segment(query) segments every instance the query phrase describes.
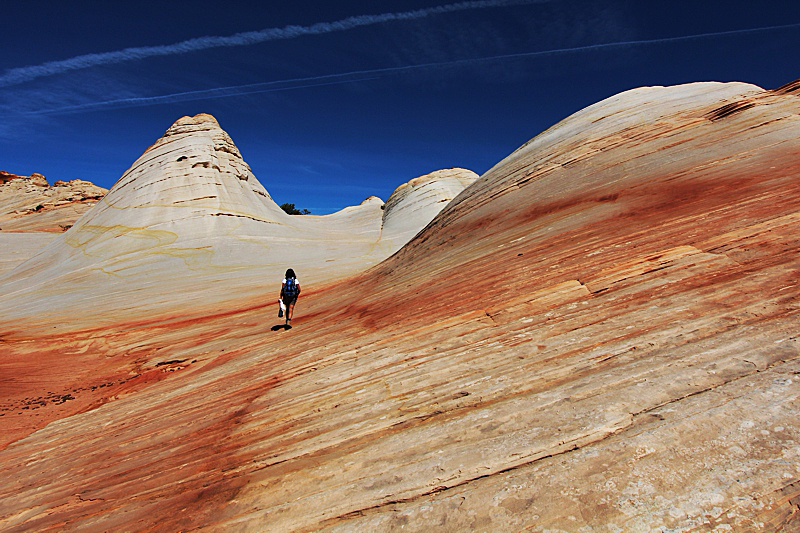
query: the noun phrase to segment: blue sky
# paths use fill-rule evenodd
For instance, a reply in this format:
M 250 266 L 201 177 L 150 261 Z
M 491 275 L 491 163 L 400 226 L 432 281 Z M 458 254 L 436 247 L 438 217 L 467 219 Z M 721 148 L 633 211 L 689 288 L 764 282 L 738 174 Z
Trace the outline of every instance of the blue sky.
M 212 113 L 236 143 L 254 173 L 278 203 L 289 202 L 318 214 L 330 213 L 375 194 L 385 200 L 398 185 L 427 172 L 456 166 L 482 173 L 531 138 L 572 113 L 606 97 L 634 87 L 705 81 L 745 81 L 771 89 L 800 78 L 800 1 L 684 1 L 484 0 L 459 2 L 412 0 L 359 2 L 113 1 L 65 2 L 30 0 L 3 5 L 4 34 L 0 56 L 0 169 L 25 176 L 38 171 L 50 180 L 84 179 L 109 188 L 179 116 Z

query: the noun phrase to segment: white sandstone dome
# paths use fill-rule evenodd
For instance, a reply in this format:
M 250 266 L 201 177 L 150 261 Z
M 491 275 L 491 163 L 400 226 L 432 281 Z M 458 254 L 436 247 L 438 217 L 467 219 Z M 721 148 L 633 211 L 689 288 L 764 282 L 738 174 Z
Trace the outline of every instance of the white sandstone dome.
M 114 312 L 135 303 L 142 309 L 162 310 L 179 305 L 185 298 L 195 298 L 208 303 L 249 298 L 263 290 L 265 280 L 279 279 L 289 265 L 296 270 L 307 286 L 342 278 L 374 266 L 402 247 L 440 211 L 475 175 L 465 180 L 457 176 L 468 171 L 441 171 L 399 187 L 387 212 L 381 199 L 371 196 L 360 204 L 326 216 L 291 216 L 280 209 L 256 178 L 229 136 L 212 116 L 203 114 L 179 119 L 133 163 L 111 190 L 67 231 L 57 236 L 36 255 L 12 260 L 0 286 L 0 303 L 30 318 L 56 308 L 70 315 L 73 308 L 90 309 L 90 314 L 112 320 Z M 224 291 L 214 290 L 224 282 L 228 288 Z M 159 286 L 158 296 L 150 288 Z
M 403 240 L 403 245 L 422 229 L 455 197 L 479 178 L 474 172 L 460 168 L 453 168 L 438 171 L 416 178 L 400 186 L 394 191 L 385 204 L 383 218 L 383 238 Z

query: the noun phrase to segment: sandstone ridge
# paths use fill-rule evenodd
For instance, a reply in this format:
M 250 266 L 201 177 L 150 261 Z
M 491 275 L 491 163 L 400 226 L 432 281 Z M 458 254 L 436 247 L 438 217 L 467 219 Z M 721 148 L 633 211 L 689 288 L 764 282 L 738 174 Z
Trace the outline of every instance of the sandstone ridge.
M 6 251 L 0 255 L 0 277 L 42 250 L 55 240 L 57 235 L 69 229 L 79 217 L 89 211 L 108 191 L 84 180 L 57 181 L 51 186 L 43 175 L 34 173 L 29 176 L 20 176 L 5 172 L 0 172 L 0 248 Z
M 402 214 L 391 219 L 385 232 L 383 202 L 374 197 L 359 205 L 328 216 L 289 216 L 271 198 L 228 135 L 211 115 L 202 114 L 177 120 L 131 167 L 94 207 L 73 224 L 66 233 L 4 277 L 0 292 L 7 305 L 25 309 L 30 317 L 38 316 L 45 309 L 56 309 L 73 316 L 83 316 L 87 324 L 102 314 L 106 319 L 159 277 L 170 286 L 160 297 L 141 300 L 137 304 L 151 310 L 184 308 L 181 297 L 191 293 L 210 301 L 235 300 L 261 287 L 265 279 L 280 280 L 285 269 L 292 265 L 306 283 L 317 284 L 360 272 L 394 253 L 444 207 L 443 193 L 422 200 L 413 195 L 392 203 Z M 428 190 L 438 187 L 451 198 L 473 180 L 431 176 L 425 179 Z M 96 303 L 87 316 L 84 300 L 98 300 L 99 285 L 111 296 Z M 235 280 L 235 290 L 207 291 L 209 285 Z M 56 287 L 70 287 L 68 296 Z
M 62 232 L 69 228 L 74 221 L 91 208 L 107 191 L 84 180 L 56 181 L 51 187 L 43 175 L 35 173 L 29 176 L 19 176 L 6 172 L 0 172 L 0 231 L 9 232 Z
M 425 225 L 431 221 L 451 200 L 477 180 L 478 176 L 474 172 L 464 169 L 454 168 L 434 172 L 414 179 L 396 189 L 389 197 L 384 208 L 382 223 L 383 239 L 398 241 L 400 245 L 405 244 Z
M 800 296 L 797 256 L 800 251 L 800 102 L 793 84 L 772 92 L 747 84 L 703 83 L 628 91 L 584 109 L 531 140 L 462 191 L 399 251 L 370 270 L 307 292 L 299 302 L 295 329 L 270 329 L 274 306 L 252 295 L 222 309 L 185 296 L 180 313 L 154 316 L 135 301 L 108 326 L 63 332 L 56 326 L 62 315 L 31 317 L 18 310 L 8 316 L 1 371 L 16 378 L 4 383 L 3 428 L 25 436 L 0 451 L 0 528 L 6 531 L 280 531 L 284 532 L 441 531 L 697 531 L 797 531 L 800 493 L 800 340 L 797 336 Z M 376 199 L 325 219 L 335 226 L 351 215 L 370 220 L 369 240 L 375 242 Z M 163 291 L 169 282 L 154 275 L 139 298 Z M 229 275 L 218 286 L 232 291 L 247 279 Z

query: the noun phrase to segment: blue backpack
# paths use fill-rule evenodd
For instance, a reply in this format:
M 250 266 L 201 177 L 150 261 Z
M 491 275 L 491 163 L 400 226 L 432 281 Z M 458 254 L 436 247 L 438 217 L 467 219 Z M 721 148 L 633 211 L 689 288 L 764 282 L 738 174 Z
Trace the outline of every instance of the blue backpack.
M 297 297 L 297 283 L 295 278 L 290 278 L 285 281 L 283 292 L 284 296 L 289 299 Z

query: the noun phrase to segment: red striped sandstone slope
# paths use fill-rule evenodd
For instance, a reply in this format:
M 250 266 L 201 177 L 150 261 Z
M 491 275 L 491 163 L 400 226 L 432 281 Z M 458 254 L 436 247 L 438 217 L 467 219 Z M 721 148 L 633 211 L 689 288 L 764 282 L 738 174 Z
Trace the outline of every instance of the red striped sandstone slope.
M 332 215 L 292 217 L 282 211 L 255 178 L 232 141 L 210 114 L 181 118 L 139 158 L 98 205 L 84 215 L 65 234 L 41 240 L 42 234 L 2 232 L 0 243 L 0 268 L 12 271 L 0 279 L 0 316 L 4 325 L 0 369 L 0 396 L 3 400 L 0 447 L 21 438 L 52 421 L 96 406 L 108 398 L 105 387 L 110 383 L 128 383 L 132 375 L 141 386 L 163 375 L 163 371 L 147 372 L 158 363 L 145 356 L 105 359 L 120 352 L 150 354 L 174 347 L 111 347 L 108 335 L 139 321 L 181 323 L 203 320 L 241 305 L 242 298 L 275 305 L 283 273 L 289 265 L 300 273 L 306 293 L 316 284 L 365 270 L 396 251 L 441 210 L 445 194 L 451 198 L 478 177 L 466 170 L 440 172 L 414 179 L 437 193 L 421 198 L 413 193 L 386 208 L 376 196 Z M 397 209 L 394 223 L 382 224 Z M 39 345 L 26 344 L 44 333 Z
M 31 399 L 29 420 L 72 404 L 83 413 L 61 418 L 0 451 L 0 529 L 11 531 L 796 531 L 800 483 L 798 319 L 800 188 L 800 83 L 773 92 L 742 84 L 694 84 L 629 91 L 578 112 L 516 151 L 462 193 L 401 251 L 361 276 L 303 295 L 293 331 L 270 332 L 269 312 L 252 299 L 222 313 L 149 319 L 134 308 L 112 328 L 35 336 L 16 324 L 4 337 L 5 349 L 51 365 L 51 397 Z M 57 380 L 61 366 L 78 363 L 92 366 L 72 383 Z M 40 380 L 30 361 L 19 369 Z M 187 315 L 199 305 L 186 300 Z

